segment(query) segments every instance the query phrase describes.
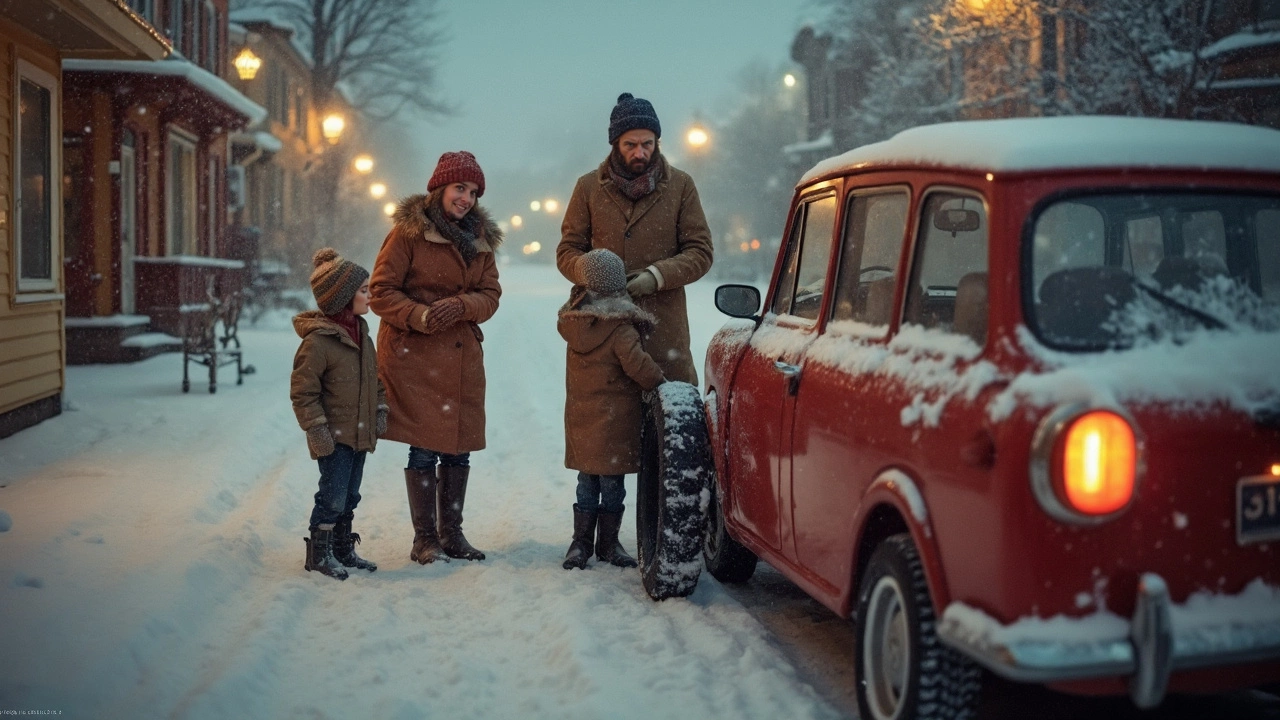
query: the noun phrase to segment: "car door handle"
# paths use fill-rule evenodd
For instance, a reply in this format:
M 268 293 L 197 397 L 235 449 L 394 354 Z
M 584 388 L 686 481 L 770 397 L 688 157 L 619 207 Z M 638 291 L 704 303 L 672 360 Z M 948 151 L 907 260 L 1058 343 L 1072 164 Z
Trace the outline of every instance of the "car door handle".
M 775 369 L 782 373 L 786 378 L 796 378 L 800 375 L 801 369 L 799 366 L 789 364 L 779 360 L 774 363 Z

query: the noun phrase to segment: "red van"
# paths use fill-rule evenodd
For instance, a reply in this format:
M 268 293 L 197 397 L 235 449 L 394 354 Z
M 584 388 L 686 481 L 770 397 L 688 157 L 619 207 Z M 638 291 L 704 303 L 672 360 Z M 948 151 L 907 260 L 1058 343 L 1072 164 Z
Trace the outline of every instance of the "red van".
M 964 717 L 976 707 L 983 668 L 1002 676 L 1084 695 L 1129 694 L 1141 708 L 1159 704 L 1167 693 L 1221 691 L 1280 683 L 1280 131 L 1234 124 L 1113 117 L 1071 117 L 962 122 L 916 128 L 820 163 L 799 181 L 764 306 L 757 289 L 743 284 L 718 287 L 716 306 L 733 317 L 708 346 L 704 402 L 715 476 L 702 549 L 707 569 L 721 581 L 746 582 L 761 557 L 829 608 L 856 621 L 859 706 L 864 719 Z

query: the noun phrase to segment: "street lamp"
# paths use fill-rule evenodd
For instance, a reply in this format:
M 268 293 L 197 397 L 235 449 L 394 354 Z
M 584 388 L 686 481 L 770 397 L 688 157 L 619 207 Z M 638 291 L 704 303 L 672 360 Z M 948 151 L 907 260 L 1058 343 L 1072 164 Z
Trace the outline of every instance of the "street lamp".
M 245 46 L 233 61 L 233 63 L 241 80 L 252 80 L 256 75 L 262 64 L 262 59 L 255 55 L 250 48 Z
M 396 211 L 397 207 L 395 203 L 389 202 L 383 206 L 383 213 L 389 217 L 393 215 Z
M 523 220 L 522 216 L 518 215 L 513 215 L 510 220 L 511 226 L 515 228 L 520 228 L 523 224 Z
M 331 113 L 322 120 L 322 134 L 328 140 L 330 144 L 336 144 L 345 127 L 345 121 L 342 115 L 335 113 Z
M 540 211 L 542 205 L 540 201 L 535 200 L 531 202 L 529 206 L 531 211 L 536 212 Z
M 688 130 L 686 134 L 686 143 L 695 151 L 700 151 L 706 146 L 710 139 L 709 135 L 706 129 L 699 124 L 696 124 Z
M 797 84 L 797 80 L 795 75 L 791 73 L 784 74 L 783 82 L 785 86 L 789 88 L 793 87 Z
M 355 157 L 353 161 L 353 167 L 358 173 L 365 174 L 370 173 L 374 165 L 374 160 L 369 154 L 362 154 Z
M 547 199 L 542 204 L 543 209 L 548 213 L 554 213 L 558 211 L 559 204 L 557 200 L 553 199 Z
M 388 189 L 385 183 L 380 182 L 376 182 L 370 185 L 369 190 L 372 197 L 376 199 L 380 199 L 386 195 Z

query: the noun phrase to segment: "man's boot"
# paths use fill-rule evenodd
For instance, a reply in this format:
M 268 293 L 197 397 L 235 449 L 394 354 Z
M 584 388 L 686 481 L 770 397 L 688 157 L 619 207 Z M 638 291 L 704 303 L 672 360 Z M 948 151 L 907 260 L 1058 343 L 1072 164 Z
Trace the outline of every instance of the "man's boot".
M 448 563 L 449 558 L 445 555 L 437 534 L 437 510 L 436 505 L 437 483 L 435 469 L 405 468 L 405 475 L 411 519 L 415 532 L 410 558 L 414 561 L 425 564 L 441 559 Z
M 323 526 L 311 531 L 310 538 L 304 538 L 307 548 L 306 562 L 304 566 L 307 571 L 318 571 L 325 575 L 344 581 L 348 576 L 346 569 L 341 566 L 332 554 L 332 542 L 333 526 Z
M 453 558 L 472 560 L 485 560 L 484 553 L 470 545 L 462 532 L 463 510 L 470 467 L 447 466 L 439 465 L 437 469 L 438 491 L 438 521 L 440 543 L 447 555 Z
M 598 533 L 596 545 L 597 558 L 620 567 L 637 567 L 637 563 L 625 550 L 618 540 L 619 531 L 625 508 L 616 512 L 607 512 L 601 509 L 598 513 Z
M 574 504 L 573 508 L 574 520 L 574 528 L 572 542 L 568 550 L 563 563 L 563 568 L 567 570 L 575 568 L 585 569 L 589 559 L 594 549 L 593 543 L 596 529 L 597 513 L 580 510 L 578 505 Z
M 352 531 L 353 513 L 346 513 L 340 517 L 333 530 L 332 550 L 335 558 L 343 567 L 355 568 L 372 572 L 377 570 L 376 564 L 359 556 L 355 550 L 355 545 L 360 542 L 360 536 Z

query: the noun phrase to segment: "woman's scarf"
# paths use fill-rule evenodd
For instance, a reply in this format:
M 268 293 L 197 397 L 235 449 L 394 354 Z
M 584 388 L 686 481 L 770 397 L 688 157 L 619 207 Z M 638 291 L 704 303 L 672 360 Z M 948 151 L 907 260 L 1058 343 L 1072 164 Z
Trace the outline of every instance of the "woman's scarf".
M 464 259 L 465 263 L 469 265 L 478 253 L 476 246 L 477 239 L 481 232 L 481 223 L 475 212 L 468 212 L 460 221 L 455 221 L 444 212 L 442 204 L 442 192 L 439 196 L 433 197 L 426 207 L 427 218 L 433 223 L 439 233 L 456 247 Z

